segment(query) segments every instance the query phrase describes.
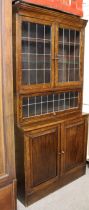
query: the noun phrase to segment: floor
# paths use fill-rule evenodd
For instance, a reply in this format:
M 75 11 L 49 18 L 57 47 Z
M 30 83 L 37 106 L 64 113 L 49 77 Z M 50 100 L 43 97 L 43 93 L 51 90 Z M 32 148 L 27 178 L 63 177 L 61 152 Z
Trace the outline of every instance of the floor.
M 17 210 L 51 210 L 89 210 L 89 168 L 87 168 L 87 170 L 86 175 L 85 175 L 68 185 L 58 190 L 53 193 L 42 199 L 30 206 L 26 208 L 18 201 L 17 208 Z

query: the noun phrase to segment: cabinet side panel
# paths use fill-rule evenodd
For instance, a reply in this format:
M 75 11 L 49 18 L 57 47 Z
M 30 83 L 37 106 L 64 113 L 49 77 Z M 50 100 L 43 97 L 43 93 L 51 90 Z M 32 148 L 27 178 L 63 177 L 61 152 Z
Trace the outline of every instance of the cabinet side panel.
M 5 156 L 4 151 L 4 135 L 3 120 L 3 108 L 2 93 L 2 54 L 1 47 L 2 49 L 1 38 L 1 17 L 0 19 L 0 177 L 3 173 L 4 175 L 5 168 L 5 164 L 4 160 Z M 1 13 L 1 1 L 0 3 L 0 15 Z

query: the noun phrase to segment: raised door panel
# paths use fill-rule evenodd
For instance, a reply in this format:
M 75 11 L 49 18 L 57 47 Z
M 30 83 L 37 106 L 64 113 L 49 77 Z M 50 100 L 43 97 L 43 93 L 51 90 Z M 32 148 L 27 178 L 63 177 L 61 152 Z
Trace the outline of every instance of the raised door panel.
M 62 141 L 64 141 L 64 143 L 62 143 L 62 148 L 64 152 L 63 154 L 62 161 L 62 172 L 65 173 L 66 173 L 76 167 L 77 167 L 82 164 L 85 164 L 86 158 L 86 125 L 85 120 L 81 119 L 83 120 L 79 119 L 81 120 L 70 121 L 62 125 Z
M 28 154 L 30 157 L 30 162 L 28 162 L 28 166 L 27 168 L 28 172 L 31 171 L 30 177 L 31 177 L 30 187 L 34 188 L 44 183 L 46 183 L 53 179 L 57 178 L 59 172 L 58 151 L 58 132 L 57 128 L 51 128 L 53 129 L 38 131 L 36 131 L 36 133 L 33 132 L 28 139 L 27 146 L 29 152 Z M 29 177 L 28 178 L 28 183 L 29 181 Z M 28 159 L 29 161 L 29 156 Z M 29 176 L 29 174 L 27 175 Z

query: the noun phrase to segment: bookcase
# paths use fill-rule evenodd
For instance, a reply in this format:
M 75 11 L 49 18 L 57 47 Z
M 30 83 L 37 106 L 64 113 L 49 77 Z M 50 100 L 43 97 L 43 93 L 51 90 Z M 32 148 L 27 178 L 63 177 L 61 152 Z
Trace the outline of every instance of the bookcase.
M 86 157 L 87 135 L 87 115 L 82 113 L 82 102 L 83 80 L 83 67 L 84 45 L 84 32 L 86 24 L 86 21 L 76 16 L 69 15 L 58 11 L 40 7 L 21 2 L 13 4 L 13 43 L 14 89 L 15 115 L 15 134 L 16 156 L 16 162 L 18 185 L 18 197 L 26 206 L 32 203 L 51 192 L 74 180 L 85 173 L 86 167 Z

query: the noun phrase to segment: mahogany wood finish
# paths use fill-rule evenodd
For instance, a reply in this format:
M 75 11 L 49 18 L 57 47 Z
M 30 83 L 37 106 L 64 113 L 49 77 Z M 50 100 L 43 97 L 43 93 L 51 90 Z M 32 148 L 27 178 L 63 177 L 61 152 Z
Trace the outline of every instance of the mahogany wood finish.
M 86 170 L 86 166 L 87 124 L 87 115 L 82 115 L 82 101 L 83 79 L 84 34 L 84 32 L 86 21 L 74 16 L 59 12 L 54 10 L 42 8 L 37 6 L 33 6 L 24 2 L 19 1 L 13 4 L 13 44 L 14 78 L 14 90 L 15 112 L 15 133 L 16 155 L 16 167 L 18 183 L 18 198 L 27 206 L 46 195 L 64 185 L 74 180 L 84 174 Z M 52 27 L 51 31 L 52 35 L 50 41 L 52 46 L 51 51 L 51 78 L 49 83 L 38 83 L 38 81 L 33 84 L 29 76 L 30 72 L 30 62 L 35 62 L 35 59 L 29 59 L 27 69 L 22 68 L 22 53 L 24 62 L 29 58 L 29 45 L 30 41 L 42 43 L 42 39 L 36 37 L 36 41 L 31 35 L 22 36 L 22 24 L 24 20 L 29 29 L 27 33 L 29 34 L 30 26 L 28 26 L 30 22 L 34 24 L 43 24 L 45 29 L 47 25 Z M 66 78 L 69 74 L 68 69 L 65 72 L 64 78 L 61 83 L 60 75 L 58 76 L 61 66 L 60 58 L 61 46 L 59 49 L 59 41 L 67 50 L 63 55 L 63 62 L 65 62 L 65 54 L 69 48 L 74 49 L 76 44 L 77 51 L 72 52 L 67 55 L 66 64 L 66 68 L 68 68 L 67 64 L 69 58 L 70 62 L 68 65 L 74 64 L 76 66 L 79 64 L 79 66 L 74 68 L 75 72 L 77 67 L 79 71 L 79 79 L 74 80 Z M 60 42 L 58 32 L 60 35 L 60 28 L 64 30 L 63 32 L 75 34 L 76 38 L 75 44 L 71 41 L 64 41 L 64 39 Z M 22 74 L 23 69 L 29 71 L 28 77 L 30 82 L 23 83 Z M 27 57 L 25 57 L 22 46 L 22 42 L 25 38 L 28 44 L 25 47 L 25 53 Z M 80 38 L 80 41 L 77 40 L 77 33 Z M 77 62 L 73 61 L 74 55 Z M 71 72 L 73 66 L 69 67 Z M 69 28 L 69 32 L 65 30 Z
M 68 121 L 62 124 L 62 127 L 61 138 L 64 139 L 63 146 L 64 153 L 63 164 L 64 168 L 62 168 L 62 173 L 68 173 L 69 170 L 70 172 L 73 168 L 78 166 L 79 165 L 83 164 L 83 161 L 85 164 L 86 156 L 86 128 L 87 128 L 84 120 L 79 119 L 77 120 Z
M 15 159 L 14 152 L 15 154 L 14 141 L 14 130 L 13 109 L 13 84 L 12 57 L 12 12 L 11 1 L 7 0 L 1 0 L 0 3 L 0 209 L 5 210 L 15 210 L 16 208 L 16 187 L 15 166 Z
M 72 116 L 68 115 L 70 116 L 64 119 L 64 120 L 60 118 L 60 120 L 55 122 L 55 127 L 54 125 L 54 121 L 46 122 L 42 125 L 35 125 L 34 129 L 30 125 L 30 132 L 29 129 L 29 125 L 24 127 L 18 128 L 15 129 L 16 133 L 16 166 L 17 170 L 18 188 L 18 198 L 27 206 L 41 198 L 49 193 L 74 180 L 85 173 L 86 165 L 86 156 L 87 134 L 87 115 L 82 116 L 80 115 Z

